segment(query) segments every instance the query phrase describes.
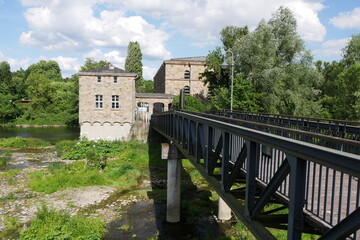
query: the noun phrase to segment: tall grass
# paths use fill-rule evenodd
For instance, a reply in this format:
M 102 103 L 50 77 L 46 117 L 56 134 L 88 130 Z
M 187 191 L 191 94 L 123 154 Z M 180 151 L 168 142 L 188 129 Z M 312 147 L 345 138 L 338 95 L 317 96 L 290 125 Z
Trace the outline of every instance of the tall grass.
M 112 142 L 100 141 L 97 142 L 84 140 L 78 143 L 71 141 L 62 141 L 58 143 L 56 148 L 63 152 L 61 158 L 76 159 L 82 159 L 91 156 L 92 160 L 97 159 L 109 158 L 100 168 L 96 165 L 90 166 L 91 160 L 86 164 L 82 161 L 76 161 L 72 164 L 54 163 L 48 166 L 48 170 L 41 172 L 35 172 L 31 174 L 31 178 L 29 185 L 32 190 L 40 192 L 51 193 L 70 187 L 75 187 L 97 185 L 111 185 L 125 189 L 138 184 L 137 180 L 149 171 L 143 171 L 149 168 L 149 157 L 147 144 L 136 142 L 124 142 L 116 141 Z
M 98 219 L 92 218 L 86 218 L 79 216 L 71 216 L 67 213 L 63 211 L 58 211 L 54 209 L 50 208 L 46 206 L 43 206 L 37 210 L 36 217 L 31 223 L 30 227 L 20 232 L 20 240 L 27 240 L 32 239 L 37 240 L 60 239 L 67 239 L 90 240 L 96 240 L 101 239 L 106 231 L 104 222 Z
M 45 147 L 50 146 L 50 143 L 44 140 L 36 138 L 27 138 L 13 137 L 11 138 L 0 138 L 0 147 L 7 148 L 22 148 Z

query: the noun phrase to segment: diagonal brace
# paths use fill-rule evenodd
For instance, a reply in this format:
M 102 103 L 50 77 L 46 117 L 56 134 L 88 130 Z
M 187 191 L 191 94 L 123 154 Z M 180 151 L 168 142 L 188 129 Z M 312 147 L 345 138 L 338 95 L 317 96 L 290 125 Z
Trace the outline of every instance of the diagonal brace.
M 262 193 L 258 200 L 255 204 L 251 210 L 250 214 L 252 214 L 249 216 L 254 216 L 259 214 L 271 197 L 282 183 L 290 172 L 290 166 L 287 160 L 288 159 L 285 159 L 280 166 L 267 186 Z
M 247 151 L 246 144 L 244 144 L 238 156 L 234 166 L 233 167 L 231 174 L 229 175 L 224 187 L 225 189 L 225 191 L 229 191 L 235 180 L 236 180 L 240 173 L 241 168 L 247 156 Z

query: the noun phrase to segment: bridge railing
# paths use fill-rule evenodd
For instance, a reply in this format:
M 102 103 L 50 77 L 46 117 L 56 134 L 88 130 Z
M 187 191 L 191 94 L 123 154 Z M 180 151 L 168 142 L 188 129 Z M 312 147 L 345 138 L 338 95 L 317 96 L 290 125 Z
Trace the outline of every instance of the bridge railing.
M 255 112 L 248 112 L 236 110 L 231 111 L 227 110 L 219 110 L 217 111 L 211 111 L 210 113 L 218 115 L 230 117 L 230 116 L 234 118 L 263 123 L 284 127 L 292 128 L 331 136 L 360 141 L 360 122 L 353 121 L 332 119 L 309 117 L 278 114 L 265 113 Z
M 229 123 L 184 112 L 174 111 L 152 115 L 152 127 L 173 142 L 185 156 L 189 159 L 233 210 L 237 217 L 245 223 L 258 239 L 275 239 L 265 228 L 269 222 L 269 218 L 275 217 L 265 212 L 265 206 L 274 198 L 288 207 L 288 213 L 286 219 L 280 215 L 275 221 L 284 221 L 288 231 L 288 239 L 301 239 L 301 234 L 305 230 L 304 223 L 315 227 L 315 232 L 323 234 L 322 239 L 339 239 L 348 237 L 354 239 L 358 239 L 357 231 L 360 226 L 360 185 L 359 181 L 360 173 L 360 156 L 264 132 Z M 245 177 L 246 181 L 244 201 L 236 200 L 243 189 L 238 183 L 241 176 Z
M 303 120 L 296 120 L 297 117 L 290 118 L 290 116 L 285 115 L 287 117 L 283 119 L 279 117 L 284 115 L 275 115 L 277 117 L 270 117 L 267 115 L 262 116 L 260 115 L 254 115 L 251 113 L 235 112 L 231 113 L 228 111 L 218 111 L 211 114 L 207 113 L 184 111 L 193 114 L 197 115 L 246 127 L 298 140 L 303 141 L 322 146 L 356 154 L 360 154 L 360 126 L 351 125 L 342 125 L 348 121 L 332 120 L 329 123 L 321 122 L 316 123 L 308 120 L 313 118 L 298 117 Z M 332 121 L 337 121 L 336 124 Z M 242 114 L 240 116 L 236 114 Z

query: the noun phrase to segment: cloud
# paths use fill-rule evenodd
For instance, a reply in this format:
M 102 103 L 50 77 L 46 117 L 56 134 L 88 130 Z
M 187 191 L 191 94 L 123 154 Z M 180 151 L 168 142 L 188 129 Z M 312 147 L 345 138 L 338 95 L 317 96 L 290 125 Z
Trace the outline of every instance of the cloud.
M 269 1 L 265 0 L 235 0 L 231 1 L 211 0 L 180 0 L 176 1 L 156 0 L 122 0 L 124 6 L 139 14 L 143 14 L 164 21 L 162 25 L 165 28 L 172 28 L 184 35 L 195 40 L 194 45 L 199 46 L 214 43 L 219 37 L 219 33 L 222 28 L 228 25 L 244 26 L 248 25 L 251 30 L 255 28 L 262 18 L 269 19 L 272 13 L 276 11 L 281 5 L 289 7 L 293 12 L 297 20 L 299 33 L 306 41 L 322 41 L 326 33 L 326 29 L 321 23 L 318 16 L 318 12 L 324 8 L 322 1 L 288 0 Z
M 29 66 L 30 66 L 33 60 L 34 59 L 29 58 L 17 59 L 12 58 L 5 55 L 0 51 L 0 62 L 3 61 L 5 61 L 9 63 L 11 67 L 12 71 L 17 70 L 21 68 L 25 69 Z
M 339 13 L 339 15 L 333 18 L 331 18 L 329 22 L 335 26 L 342 29 L 356 29 L 360 30 L 360 7 L 358 7 L 349 12 L 343 12 Z
M 78 58 L 67 57 L 61 56 L 57 56 L 59 57 L 52 58 L 50 59 L 56 61 L 59 65 L 61 70 L 71 72 L 78 71 L 81 65 L 78 59 Z
M 342 49 L 346 46 L 350 39 L 351 38 L 344 38 L 340 39 L 337 39 L 329 40 L 323 43 L 322 44 L 320 49 L 313 50 L 313 54 L 315 55 L 319 58 L 330 57 L 336 58 L 340 58 L 341 56 Z
M 39 47 L 45 50 L 54 51 L 87 51 L 88 49 L 104 47 L 109 48 L 126 48 L 129 41 L 138 41 L 145 57 L 149 57 L 161 59 L 170 57 L 170 54 L 166 49 L 164 43 L 169 37 L 167 33 L 158 29 L 140 16 L 133 16 L 127 17 L 124 12 L 120 7 L 114 8 L 113 1 L 109 0 L 79 0 L 75 1 L 71 0 L 52 0 L 48 1 L 36 0 L 23 0 L 22 5 L 29 8 L 23 13 L 29 26 L 29 31 L 21 33 L 20 41 L 23 45 Z
M 95 60 L 96 61 L 105 60 L 113 64 L 122 69 L 124 68 L 125 58 L 126 58 L 125 55 L 120 52 L 115 50 L 104 53 L 103 53 L 101 49 L 94 49 L 84 55 L 84 59 L 89 58 L 91 58 Z
M 158 70 L 158 68 L 146 66 L 143 66 L 143 78 L 146 80 L 152 80 Z

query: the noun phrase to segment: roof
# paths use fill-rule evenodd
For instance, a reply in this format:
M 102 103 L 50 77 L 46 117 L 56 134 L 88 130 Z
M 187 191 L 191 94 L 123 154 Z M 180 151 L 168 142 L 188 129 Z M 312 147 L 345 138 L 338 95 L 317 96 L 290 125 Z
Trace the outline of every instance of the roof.
M 206 56 L 195 56 L 197 57 L 193 57 L 177 58 L 173 58 L 169 60 L 171 61 L 202 61 L 200 62 L 206 61 Z
M 80 72 L 77 74 L 82 75 L 106 75 L 123 76 L 138 76 L 134 73 L 128 72 L 122 69 L 116 67 L 112 65 L 108 65 L 106 66 L 105 66 L 89 70 L 85 72 Z
M 171 99 L 175 96 L 173 94 L 157 93 L 136 93 L 135 96 L 137 98 L 154 98 Z

